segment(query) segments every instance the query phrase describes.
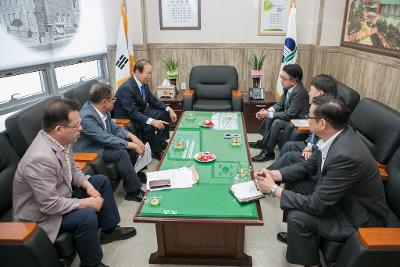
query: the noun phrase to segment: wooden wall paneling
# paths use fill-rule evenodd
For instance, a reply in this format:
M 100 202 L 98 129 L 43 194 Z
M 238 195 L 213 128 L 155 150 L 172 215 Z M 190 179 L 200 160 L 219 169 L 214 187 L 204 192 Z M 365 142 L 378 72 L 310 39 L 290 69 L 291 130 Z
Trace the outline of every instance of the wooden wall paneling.
M 311 78 L 315 75 L 322 73 L 331 75 L 338 80 L 358 91 L 362 97 L 367 97 L 375 99 L 398 110 L 400 109 L 399 79 L 400 75 L 400 59 L 356 50 L 344 47 L 324 47 L 309 45 L 299 45 L 298 63 L 302 66 L 304 74 L 303 83 L 308 90 Z M 266 61 L 263 68 L 263 76 L 261 82 L 262 87 L 274 93 L 279 72 L 282 50 L 281 45 L 275 44 L 189 44 L 177 44 L 160 44 L 134 45 L 135 59 L 148 58 L 153 62 L 153 77 L 151 87 L 153 91 L 166 77 L 166 71 L 161 68 L 161 59 L 166 56 L 172 56 L 178 59 L 182 65 L 179 70 L 179 75 L 177 83 L 179 89 L 181 82 L 185 82 L 188 89 L 189 85 L 189 75 L 192 67 L 198 65 L 233 65 L 238 69 L 239 89 L 245 91 L 252 86 L 252 80 L 250 74 L 250 69 L 247 62 L 252 53 L 259 55 L 264 49 L 267 54 Z M 110 82 L 114 87 L 115 81 L 115 52 L 116 46 L 109 46 L 108 51 Z
M 379 94 L 377 100 L 399 111 L 400 111 L 400 69 L 398 69 L 386 66 L 386 71 L 385 69 L 384 74 L 379 77 L 382 77 L 378 85 L 380 89 Z
M 358 72 L 358 76 L 355 76 L 353 78 L 357 77 L 358 85 L 357 89 L 363 97 L 367 97 L 378 100 L 381 89 L 382 84 L 384 84 L 383 79 L 384 75 L 387 70 L 387 67 L 381 65 L 373 62 L 369 62 L 362 59 L 360 59 L 360 65 L 356 66 L 345 66 L 349 69 L 355 69 L 355 72 Z
M 312 77 L 319 74 L 327 74 L 332 76 L 333 77 L 337 77 L 337 68 L 339 60 L 339 47 L 331 48 L 330 47 L 326 48 L 316 47 L 312 54 L 313 54 L 312 61 L 311 60 L 312 69 L 312 73 L 311 77 Z

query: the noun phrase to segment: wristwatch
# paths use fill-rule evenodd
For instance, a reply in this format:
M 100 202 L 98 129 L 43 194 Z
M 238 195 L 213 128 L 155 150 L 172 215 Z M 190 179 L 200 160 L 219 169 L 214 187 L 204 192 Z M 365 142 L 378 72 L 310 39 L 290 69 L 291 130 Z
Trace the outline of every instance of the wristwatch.
M 270 190 L 269 193 L 270 196 L 275 197 L 276 196 L 275 193 L 278 186 L 275 184 L 274 185 Z

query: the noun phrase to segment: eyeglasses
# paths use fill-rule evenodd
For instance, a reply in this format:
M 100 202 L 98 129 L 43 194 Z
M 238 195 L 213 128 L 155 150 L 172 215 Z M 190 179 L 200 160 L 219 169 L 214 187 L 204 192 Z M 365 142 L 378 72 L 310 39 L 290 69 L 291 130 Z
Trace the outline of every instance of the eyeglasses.
M 293 80 L 291 78 L 287 78 L 282 75 L 279 76 L 281 80 L 286 81 Z
M 74 125 L 62 125 L 63 127 L 70 128 L 74 129 L 79 130 L 82 128 L 81 123 L 81 121 L 80 121 Z
M 118 98 L 114 97 L 110 99 L 108 98 L 109 99 L 104 99 L 104 101 L 116 101 L 116 99 Z
M 306 114 L 306 119 L 310 119 L 309 120 L 311 119 L 318 120 L 322 118 L 318 117 L 314 117 L 307 115 Z

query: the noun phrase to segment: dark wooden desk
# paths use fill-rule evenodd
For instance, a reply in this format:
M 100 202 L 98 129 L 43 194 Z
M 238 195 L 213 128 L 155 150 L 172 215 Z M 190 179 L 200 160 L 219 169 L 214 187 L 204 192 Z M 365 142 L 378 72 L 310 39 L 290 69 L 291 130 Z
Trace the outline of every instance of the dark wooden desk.
M 180 116 L 181 117 L 183 110 L 182 102 L 183 98 L 183 91 L 185 90 L 180 90 L 175 96 L 175 98 L 159 98 L 159 100 L 166 104 L 166 105 L 171 107 L 175 112 L 179 121 Z M 171 122 L 170 127 L 172 130 L 176 127 L 176 123 Z
M 247 93 L 242 93 L 243 105 L 243 114 L 246 124 L 246 129 L 248 133 L 258 133 L 260 127 L 262 122 L 255 117 L 256 112 L 263 108 L 266 109 L 276 103 L 276 100 L 274 96 L 270 91 L 266 91 L 265 94 L 265 99 L 263 100 L 250 100 L 249 97 Z

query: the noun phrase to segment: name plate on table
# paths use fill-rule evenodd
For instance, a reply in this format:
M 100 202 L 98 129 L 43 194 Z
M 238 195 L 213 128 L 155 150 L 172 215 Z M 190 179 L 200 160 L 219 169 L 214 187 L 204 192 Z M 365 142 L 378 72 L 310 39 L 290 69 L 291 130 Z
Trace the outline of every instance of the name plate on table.
M 158 86 L 156 89 L 156 93 L 158 98 L 175 98 L 176 90 L 175 91 L 175 86 Z

